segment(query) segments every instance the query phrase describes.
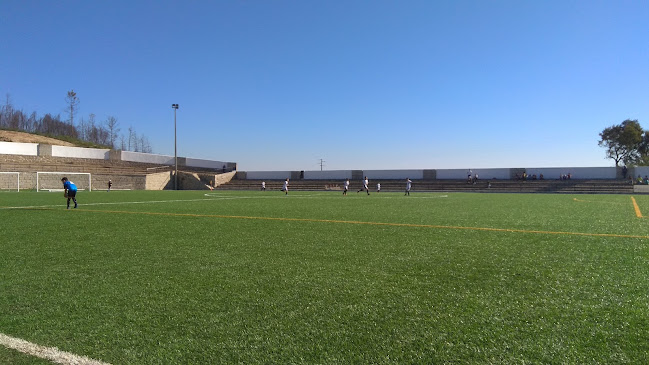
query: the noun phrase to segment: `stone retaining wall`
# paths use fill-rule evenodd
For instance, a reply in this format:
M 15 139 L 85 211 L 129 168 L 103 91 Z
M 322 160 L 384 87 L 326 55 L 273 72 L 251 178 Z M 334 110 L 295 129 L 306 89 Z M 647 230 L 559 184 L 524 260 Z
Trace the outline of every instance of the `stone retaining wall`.
M 107 189 L 109 179 L 113 181 L 113 189 L 145 190 L 146 186 L 147 175 L 125 175 L 103 174 L 91 174 L 92 184 L 92 190 L 103 190 Z M 36 172 L 19 172 L 20 180 L 20 190 L 35 190 L 37 187 L 37 176 Z M 51 188 L 62 189 L 62 185 L 59 180 L 64 176 L 51 174 L 41 179 L 41 184 L 45 183 L 45 188 Z M 0 189 L 15 189 L 15 183 L 16 179 L 15 174 L 0 174 Z M 69 178 L 78 185 L 80 189 L 88 189 L 84 180 L 75 179 L 74 175 Z

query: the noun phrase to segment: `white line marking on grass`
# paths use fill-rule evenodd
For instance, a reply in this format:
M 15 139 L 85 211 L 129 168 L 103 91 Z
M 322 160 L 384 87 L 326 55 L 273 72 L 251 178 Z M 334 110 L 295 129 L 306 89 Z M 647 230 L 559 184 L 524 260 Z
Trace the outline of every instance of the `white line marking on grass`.
M 575 198 L 573 198 L 573 201 L 581 203 L 596 203 L 600 204 L 619 205 L 627 205 L 628 203 L 617 202 L 603 201 L 598 201 L 586 200 Z
M 324 197 L 333 198 L 336 196 L 329 193 L 294 194 L 290 194 L 287 196 L 284 194 L 269 196 L 244 196 L 230 195 L 215 193 L 206 193 L 203 195 L 207 198 L 191 199 L 157 200 L 155 201 L 135 201 L 113 202 L 106 202 L 86 203 L 80 202 L 80 206 L 124 205 L 133 204 L 153 204 L 164 203 L 191 202 L 219 200 L 252 199 L 276 199 L 299 198 L 303 198 Z M 54 205 L 24 206 L 14 206 L 0 207 L 0 210 L 23 209 L 54 208 L 64 206 L 64 204 L 56 204 Z M 441 195 L 439 196 L 417 196 L 409 197 L 406 199 L 427 199 L 448 198 L 448 195 Z M 400 199 L 403 197 L 393 196 L 381 196 L 381 198 L 387 198 Z
M 421 196 L 417 195 L 419 196 L 408 196 L 407 199 L 431 199 L 444 198 L 448 198 L 448 195 L 432 196 Z
M 80 202 L 80 206 L 91 206 L 110 205 L 135 204 L 162 203 L 185 202 L 205 201 L 216 200 L 226 200 L 231 198 L 223 197 L 225 198 L 219 198 L 207 199 L 203 198 L 199 199 L 174 200 L 154 201 L 147 201 L 113 202 L 84 203 Z M 0 207 L 0 210 L 17 209 L 27 209 L 44 208 L 61 207 L 66 204 L 57 204 L 55 205 L 27 206 L 4 207 Z
M 205 193 L 204 195 L 207 197 L 217 197 L 221 199 L 278 199 L 297 198 L 320 197 L 332 197 L 333 195 L 325 193 L 307 194 L 291 194 L 290 191 L 288 195 L 282 193 L 278 195 L 268 195 L 262 196 L 256 195 L 252 196 L 240 195 L 227 195 L 216 193 Z
M 17 338 L 8 336 L 4 334 L 0 333 L 0 344 L 1 344 L 8 348 L 13 349 L 25 354 L 52 361 L 59 364 L 72 365 L 110 365 L 108 363 L 73 354 L 68 352 L 62 351 L 55 347 L 47 347 L 39 345 Z
M 285 194 L 276 195 L 268 196 L 261 196 L 257 195 L 251 196 L 245 196 L 227 195 L 220 193 L 205 193 L 204 195 L 207 197 L 220 197 L 223 199 L 227 198 L 232 199 L 286 199 L 287 197 Z M 332 194 L 331 192 L 327 192 L 307 194 L 291 194 L 290 191 L 288 197 L 292 198 L 304 198 L 319 197 L 336 198 L 340 195 L 342 198 L 341 192 L 336 192 L 336 194 Z M 448 195 L 429 196 L 425 196 L 411 196 L 406 199 L 427 199 L 448 198 Z M 376 195 L 383 199 L 387 198 L 398 199 L 404 199 L 403 197 L 390 195 L 391 196 L 386 196 L 382 194 L 376 193 Z

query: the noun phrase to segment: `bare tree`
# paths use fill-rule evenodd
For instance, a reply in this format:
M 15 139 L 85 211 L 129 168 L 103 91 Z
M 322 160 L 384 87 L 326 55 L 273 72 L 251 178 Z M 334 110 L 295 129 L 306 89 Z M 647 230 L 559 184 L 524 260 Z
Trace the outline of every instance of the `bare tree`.
M 70 117 L 69 121 L 70 125 L 74 125 L 74 116 L 78 109 L 78 108 L 80 101 L 76 93 L 74 90 L 69 90 L 65 99 L 68 106 L 67 113 L 68 113 Z
M 74 121 L 79 109 L 79 98 L 74 90 L 70 90 L 67 94 L 66 100 L 68 107 L 65 112 L 69 115 L 69 120 L 63 121 L 59 115 L 46 114 L 42 117 L 38 117 L 35 111 L 29 114 L 15 108 L 12 103 L 10 94 L 7 94 L 4 104 L 0 104 L 0 127 L 38 133 L 48 134 L 54 136 L 64 136 L 76 138 L 89 142 L 102 145 L 108 145 L 113 149 L 118 141 L 122 150 L 140 151 L 150 153 L 152 149 L 148 140 L 145 136 L 138 136 L 135 130 L 132 126 L 128 128 L 128 136 L 119 135 L 118 119 L 112 115 L 102 124 L 97 123 L 95 114 L 90 114 L 88 120 L 82 118 L 76 127 Z
M 36 112 L 32 112 L 32 113 L 28 119 L 25 128 L 26 131 L 30 132 L 34 132 L 36 129 L 38 122 L 38 120 Z
M 145 136 L 141 136 L 140 139 L 140 148 L 141 152 L 146 153 L 152 153 L 152 149 L 148 140 Z
M 109 144 L 111 148 L 115 148 L 115 142 L 117 138 L 117 133 L 118 133 L 120 129 L 118 126 L 118 119 L 113 116 L 109 116 L 106 122 L 107 129 L 109 133 Z
M 135 136 L 135 132 L 132 126 L 129 126 L 128 131 L 128 139 L 127 137 L 128 145 L 128 151 L 133 151 L 133 143 Z
M 2 126 L 6 127 L 9 125 L 9 121 L 12 117 L 14 110 L 11 100 L 10 94 L 6 93 L 6 101 L 5 103 L 0 110 L 0 126 Z
M 126 150 L 126 140 L 124 136 L 122 135 L 120 135 L 120 150 Z

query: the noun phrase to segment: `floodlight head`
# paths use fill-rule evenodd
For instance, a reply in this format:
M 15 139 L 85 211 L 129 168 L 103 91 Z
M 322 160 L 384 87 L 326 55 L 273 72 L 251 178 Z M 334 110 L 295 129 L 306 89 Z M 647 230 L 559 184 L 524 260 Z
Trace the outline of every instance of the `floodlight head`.
M 177 104 L 172 104 L 172 108 L 177 109 L 179 108 L 179 105 Z

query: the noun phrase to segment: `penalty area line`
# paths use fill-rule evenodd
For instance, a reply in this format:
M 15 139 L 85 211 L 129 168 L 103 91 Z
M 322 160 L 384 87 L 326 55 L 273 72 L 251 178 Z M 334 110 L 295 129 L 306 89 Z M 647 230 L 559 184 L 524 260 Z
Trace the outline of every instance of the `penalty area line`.
M 86 357 L 73 354 L 59 349 L 55 347 L 46 347 L 0 333 L 0 344 L 10 349 L 12 349 L 28 355 L 48 360 L 58 364 L 71 365 L 111 365 L 108 363 Z

